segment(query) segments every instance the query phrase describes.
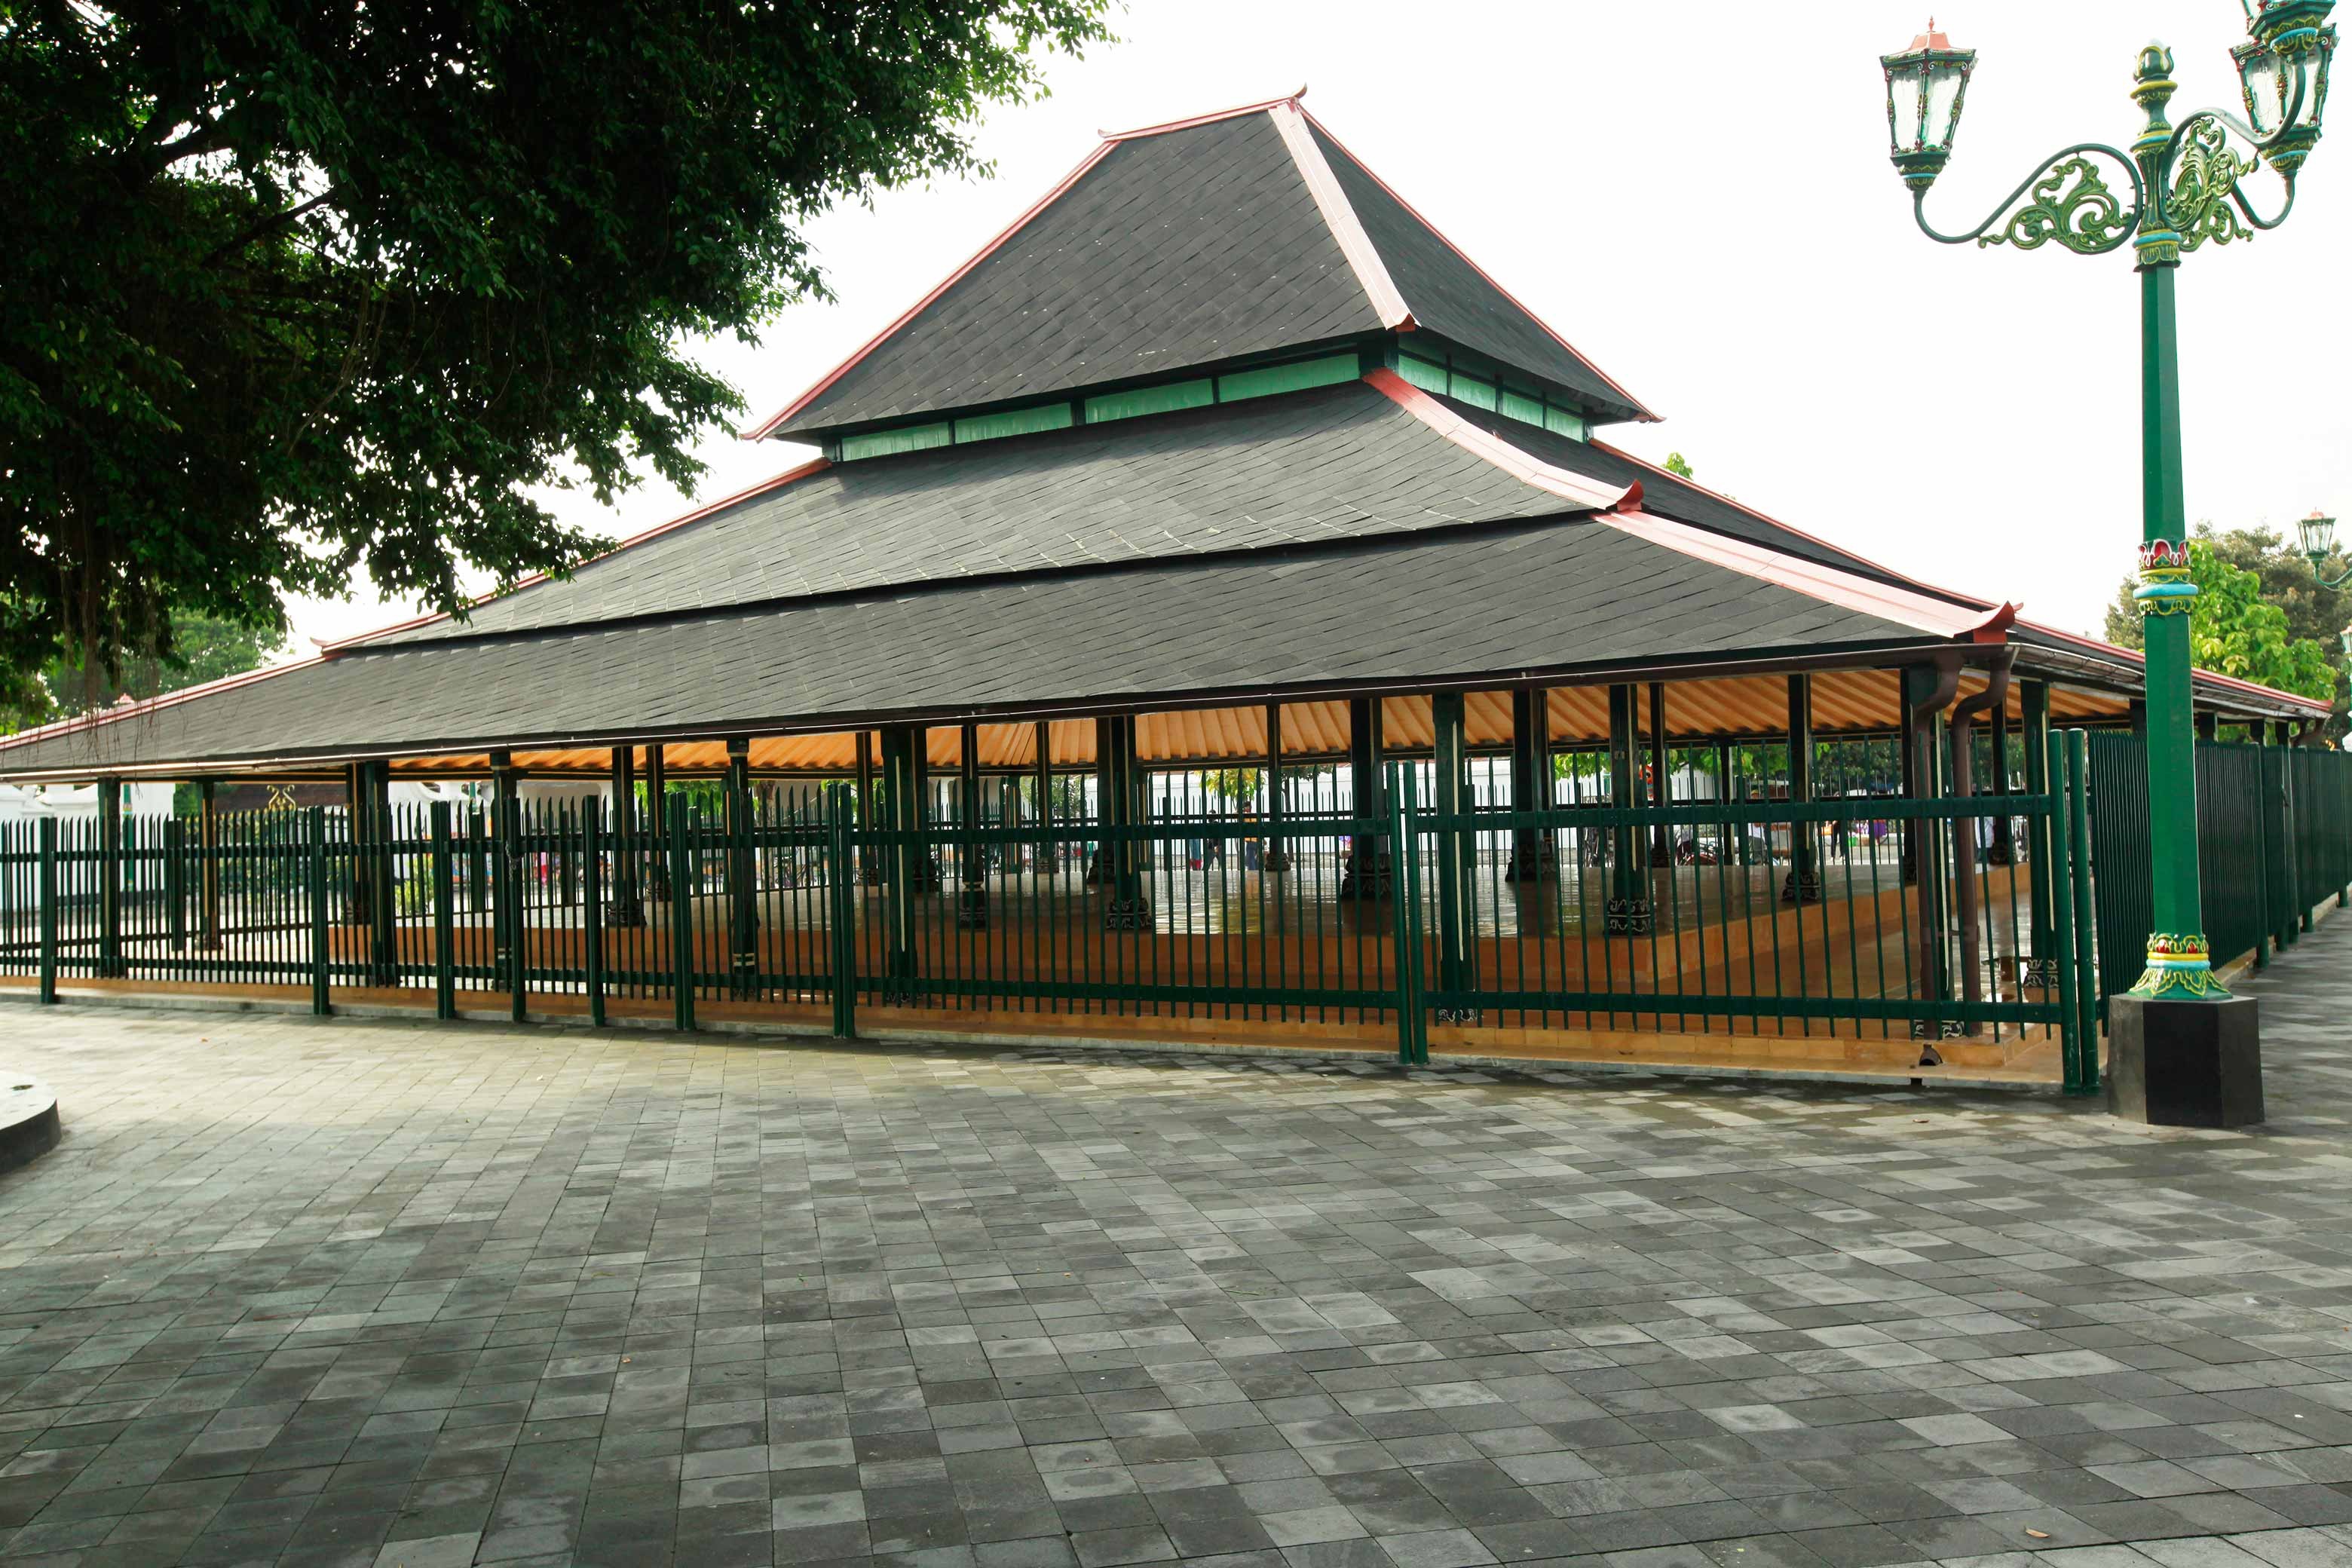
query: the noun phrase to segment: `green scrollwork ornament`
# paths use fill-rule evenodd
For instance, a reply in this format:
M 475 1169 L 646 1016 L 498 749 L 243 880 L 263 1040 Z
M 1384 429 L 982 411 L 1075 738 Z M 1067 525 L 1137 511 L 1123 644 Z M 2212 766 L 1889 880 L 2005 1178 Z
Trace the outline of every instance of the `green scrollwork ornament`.
M 2030 186 L 2031 202 L 2019 209 L 2000 230 L 1978 237 L 1979 247 L 2009 243 L 2022 251 L 2053 242 L 2077 253 L 2093 254 L 2113 248 L 2118 237 L 2129 231 L 2137 221 L 2087 158 L 2075 155 L 2062 158 Z
M 2257 168 L 2255 161 L 2241 157 L 2227 143 L 2226 132 L 2219 120 L 2201 116 L 2189 123 L 2181 137 L 2173 186 L 2166 201 L 2166 214 L 2180 237 L 2179 249 L 2191 252 L 2209 240 L 2218 245 L 2251 237 L 2251 232 L 2242 222 L 2231 200 L 2239 179 Z

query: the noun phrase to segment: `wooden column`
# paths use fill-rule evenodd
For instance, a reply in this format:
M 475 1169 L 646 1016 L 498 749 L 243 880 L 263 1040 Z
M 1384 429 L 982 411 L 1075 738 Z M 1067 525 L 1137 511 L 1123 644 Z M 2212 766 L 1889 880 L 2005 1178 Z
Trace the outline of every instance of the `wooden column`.
M 1790 803 L 1792 808 L 1811 804 L 1813 797 L 1813 748 L 1810 705 L 1810 675 L 1801 672 L 1787 677 L 1787 709 Z M 1791 868 L 1781 890 L 1782 902 L 1818 902 L 1822 897 L 1818 862 L 1820 837 L 1817 824 L 1795 820 L 1791 816 Z
M 858 832 L 872 832 L 881 824 L 882 818 L 877 808 L 876 734 L 863 728 L 855 733 L 856 800 L 854 819 Z M 884 879 L 884 867 L 887 857 L 866 845 L 860 845 L 855 855 L 860 884 L 879 887 Z
M 671 897 L 669 865 L 668 803 L 667 799 L 666 747 L 656 742 L 646 746 L 644 774 L 646 803 L 642 837 L 646 846 L 646 896 L 666 903 Z
M 723 794 L 729 916 L 730 990 L 740 998 L 758 993 L 757 858 L 754 843 L 755 813 L 749 771 L 749 738 L 738 737 L 726 742 L 727 769 Z
M 2212 742 L 2218 740 L 2218 713 L 2210 710 L 2201 710 L 2194 713 L 2194 727 L 2196 738 L 2200 741 Z
M 960 929 L 985 929 L 988 923 L 988 904 L 985 882 L 986 852 L 974 836 L 984 826 L 977 723 L 967 721 L 959 728 L 958 816 L 964 837 L 958 847 L 959 888 L 957 897 L 957 923 Z
M 929 727 L 919 726 L 912 728 L 913 813 L 911 832 L 929 833 L 934 825 L 934 790 L 929 755 Z M 937 892 L 942 885 L 943 870 L 931 842 L 927 838 L 916 847 L 913 890 L 920 895 Z
M 1650 932 L 1652 917 L 1646 881 L 1642 868 L 1646 847 L 1646 837 L 1628 826 L 1620 826 L 1608 836 L 1613 863 L 1610 896 L 1605 906 L 1605 932 L 1610 935 L 1639 936 Z M 1612 809 L 1639 809 L 1643 798 L 1637 758 L 1636 712 L 1637 689 L 1630 684 L 1616 684 L 1609 689 L 1611 734 L 1609 747 Z
M 211 951 L 221 948 L 219 854 L 219 820 L 215 781 L 207 778 L 199 784 L 200 798 L 199 841 L 200 852 L 201 948 Z
M 1511 768 L 1511 808 L 1516 813 L 1543 812 L 1552 807 L 1548 692 L 1543 688 L 1525 688 L 1512 692 L 1513 721 Z M 1555 873 L 1553 836 L 1542 828 L 1523 826 L 1515 832 L 1511 856 L 1505 871 L 1506 881 L 1536 883 Z

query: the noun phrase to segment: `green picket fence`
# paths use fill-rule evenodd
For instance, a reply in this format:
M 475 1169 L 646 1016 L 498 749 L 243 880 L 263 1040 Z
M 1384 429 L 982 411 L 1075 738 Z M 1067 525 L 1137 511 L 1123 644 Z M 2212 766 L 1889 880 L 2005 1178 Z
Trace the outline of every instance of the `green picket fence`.
M 2298 940 L 2319 905 L 2342 899 L 2352 883 L 2352 754 L 2338 752 L 2200 742 L 2197 747 L 2200 869 L 2205 935 L 2216 968 L 2251 954 L 2258 965 Z M 2088 736 L 2091 863 L 2095 896 L 2095 972 L 2090 984 L 2102 1019 L 2110 995 L 2131 987 L 2145 967 L 2144 944 L 2152 921 L 2152 870 L 2148 832 L 2147 747 L 2141 738 L 2126 732 L 2097 732 Z

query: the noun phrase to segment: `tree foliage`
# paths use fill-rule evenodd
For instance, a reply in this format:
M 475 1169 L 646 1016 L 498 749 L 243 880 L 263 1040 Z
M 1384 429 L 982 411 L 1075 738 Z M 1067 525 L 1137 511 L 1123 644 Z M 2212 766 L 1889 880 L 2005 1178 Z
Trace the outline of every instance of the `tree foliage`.
M 284 640 L 278 635 L 215 616 L 181 610 L 173 615 L 169 660 L 151 657 L 131 659 L 111 675 L 84 670 L 59 655 L 21 686 L 13 699 L 0 698 L 0 734 L 104 707 L 126 697 L 142 700 L 255 669 L 285 651 Z
M 469 568 L 503 581 L 573 563 L 600 542 L 556 521 L 526 488 L 583 486 L 606 502 L 646 469 L 684 487 L 699 473 L 693 441 L 744 405 L 734 389 L 685 355 L 688 338 L 730 332 L 745 341 L 783 303 L 825 291 L 801 228 L 825 205 L 913 180 L 980 170 L 968 133 L 980 107 L 1039 92 L 1038 57 L 1105 38 L 1102 0 L 632 1 L 519 6 L 490 0 L 186 0 L 168 5 L 0 5 L 0 203 L 10 250 L 0 305 L 0 700 L 59 655 L 119 683 L 127 658 L 172 656 L 181 612 L 282 630 L 282 594 L 339 595 L 362 574 L 382 592 L 454 610 Z
M 2343 659 L 2336 634 L 2347 613 L 2347 595 L 2322 586 L 2309 562 L 2271 529 L 2260 528 L 2219 531 L 2200 522 L 2189 540 L 2191 577 L 2200 590 L 2190 613 L 2191 657 L 2197 667 L 2336 703 L 2339 721 L 2345 709 L 2339 694 Z M 2136 649 L 2143 645 L 2141 619 L 2131 595 L 2136 582 L 2126 577 L 2108 609 L 2105 626 L 2107 641 Z
M 1664 467 L 1667 472 L 1678 478 L 1687 480 L 1694 478 L 1693 470 L 1679 450 L 1668 453 Z

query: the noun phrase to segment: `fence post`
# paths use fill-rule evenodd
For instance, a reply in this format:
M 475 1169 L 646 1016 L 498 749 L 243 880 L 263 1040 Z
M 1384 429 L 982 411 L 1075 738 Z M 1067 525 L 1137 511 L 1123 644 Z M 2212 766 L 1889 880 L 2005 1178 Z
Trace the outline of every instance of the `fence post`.
M 696 876 L 691 858 L 688 801 L 672 802 L 661 819 L 667 828 L 669 866 L 669 925 L 672 940 L 674 972 L 674 1024 L 677 1029 L 688 1032 L 696 1028 L 694 987 L 696 946 L 692 894 Z
M 43 817 L 37 821 L 37 888 L 39 968 L 38 991 L 40 1002 L 48 1005 L 58 1003 L 58 958 L 59 921 L 58 858 L 58 823 L 55 817 Z
M 2050 941 L 2052 953 L 2065 955 L 2055 962 L 2059 994 L 2062 1080 L 2064 1094 L 2086 1094 L 2082 1068 L 2085 1048 L 2078 1000 L 2079 977 L 2074 958 L 2074 945 L 2072 896 L 2062 884 L 2060 895 L 2049 903 L 2053 927 Z M 2053 868 L 2071 868 L 2074 856 L 2084 852 L 2069 834 L 2069 795 L 2063 735 L 2044 733 L 2042 751 L 2046 769 L 2034 770 L 2044 779 L 2057 781 L 2047 817 L 2037 824 L 2033 840 L 2050 858 L 2047 865 L 2037 863 L 2033 868 L 2037 882 L 2045 879 Z
M 1456 998 L 1454 1005 L 1439 1012 L 1439 1022 L 1453 1024 L 1476 1023 L 1476 1012 L 1458 999 L 1475 987 L 1475 938 L 1468 929 L 1472 871 L 1469 857 L 1475 854 L 1476 838 L 1462 826 L 1470 806 L 1465 740 L 1465 697 L 1460 691 L 1437 693 L 1433 697 L 1433 781 L 1432 809 L 1441 819 L 1435 834 L 1435 867 L 1438 894 L 1440 989 Z
M 173 953 L 184 953 L 187 947 L 188 926 L 186 906 L 185 843 L 184 824 L 175 816 L 163 822 L 163 893 L 166 909 L 168 946 Z
M 324 806 L 309 807 L 310 851 L 309 870 L 311 938 L 310 987 L 312 1014 L 322 1016 L 329 1015 L 331 955 L 328 915 L 328 845 Z
M 606 1023 L 605 1007 L 604 877 L 602 869 L 604 838 L 600 819 L 600 803 L 592 797 L 583 802 L 581 818 L 581 856 L 583 900 L 583 943 L 584 978 L 591 1024 L 601 1028 Z
M 1359 800 L 1352 807 L 1359 826 L 1370 820 L 1369 812 L 1378 808 L 1388 819 L 1391 840 L 1393 980 L 1401 1066 L 1423 1065 L 1429 1060 L 1419 961 L 1423 917 L 1419 897 L 1417 835 L 1413 774 L 1398 764 L 1392 764 L 1385 801 Z
M 434 918 L 433 938 L 436 1017 L 445 1020 L 455 1019 L 454 953 L 455 928 L 453 902 L 455 889 L 450 803 L 437 799 L 430 805 L 430 872 Z
M 99 780 L 97 794 L 99 822 L 99 877 L 100 931 L 99 973 L 105 977 L 118 977 L 125 971 L 121 956 L 121 899 L 124 854 L 121 813 L 121 783 L 114 777 Z
M 2073 842 L 2072 890 L 2074 950 L 2070 960 L 2075 965 L 2082 1093 L 2095 1092 L 2100 1084 L 2095 1000 L 2090 845 L 2087 805 L 2089 775 L 2086 731 L 2077 729 L 2067 731 L 2066 781 L 2069 816 L 2069 836 Z

